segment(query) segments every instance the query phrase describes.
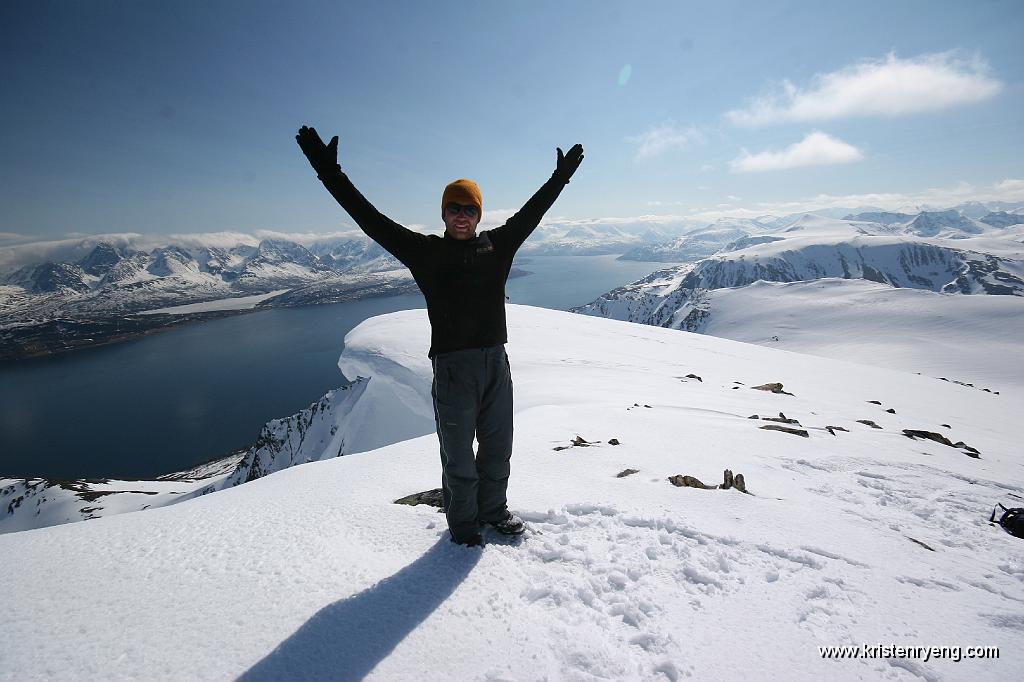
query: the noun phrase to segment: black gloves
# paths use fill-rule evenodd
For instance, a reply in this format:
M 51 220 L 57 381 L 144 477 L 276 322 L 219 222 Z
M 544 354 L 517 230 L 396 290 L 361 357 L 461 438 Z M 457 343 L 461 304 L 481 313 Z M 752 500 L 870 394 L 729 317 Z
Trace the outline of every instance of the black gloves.
M 340 172 L 340 167 L 337 161 L 337 155 L 338 137 L 334 135 L 329 144 L 325 145 L 316 130 L 312 127 L 302 126 L 296 136 L 296 140 L 312 167 L 321 178 Z
M 301 126 L 296 136 L 296 140 L 312 167 L 321 178 L 340 172 L 340 167 L 337 160 L 338 137 L 334 136 L 329 143 L 325 145 L 314 127 Z M 557 165 L 553 175 L 567 184 L 584 158 L 582 145 L 577 143 L 565 155 L 561 148 L 557 148 Z
M 568 154 L 563 154 L 561 148 L 557 148 L 557 166 L 554 175 L 566 183 L 568 183 L 570 179 L 577 169 L 584 158 L 582 145 L 577 143 L 569 150 Z

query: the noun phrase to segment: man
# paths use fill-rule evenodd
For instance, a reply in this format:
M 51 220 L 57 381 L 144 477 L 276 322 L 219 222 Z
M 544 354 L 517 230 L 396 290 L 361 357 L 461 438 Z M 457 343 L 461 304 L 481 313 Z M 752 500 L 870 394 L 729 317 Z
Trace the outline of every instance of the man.
M 539 223 L 583 160 L 582 146 L 576 143 L 566 155 L 558 147 L 556 168 L 551 177 L 520 210 L 501 227 L 476 234 L 482 214 L 482 195 L 476 183 L 462 178 L 447 185 L 442 196 L 441 213 L 446 229 L 443 237 L 413 232 L 382 215 L 358 192 L 337 163 L 337 135 L 326 146 L 314 128 L 303 126 L 295 139 L 324 185 L 364 232 L 409 268 L 426 301 L 431 328 L 432 393 L 442 467 L 443 501 L 452 541 L 471 546 L 482 546 L 481 525 L 490 525 L 502 534 L 522 534 L 524 523 L 507 509 L 506 492 L 512 447 L 512 385 L 510 368 L 504 346 L 507 341 L 504 288 L 515 253 Z M 473 450 L 474 436 L 480 445 L 475 456 Z

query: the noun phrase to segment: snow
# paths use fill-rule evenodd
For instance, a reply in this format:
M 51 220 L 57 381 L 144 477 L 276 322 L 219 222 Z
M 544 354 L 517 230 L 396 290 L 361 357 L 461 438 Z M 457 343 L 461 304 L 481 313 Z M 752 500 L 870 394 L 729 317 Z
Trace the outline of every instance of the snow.
M 288 289 L 280 289 L 263 294 L 228 298 L 198 303 L 175 306 L 151 310 L 141 311 L 137 314 L 159 314 L 163 313 L 176 314 L 230 310 L 241 310 L 254 308 L 260 302 L 290 290 Z
M 707 293 L 705 304 L 711 312 L 701 333 L 788 350 L 972 383 L 995 390 L 1010 388 L 1024 389 L 1024 358 L 1019 347 L 1024 336 L 1024 298 L 1013 296 L 968 296 L 944 294 L 916 289 L 896 288 L 869 281 L 827 278 L 806 282 L 778 283 L 761 281 L 744 287 L 716 289 Z
M 166 507 L 0 536 L 1 677 L 12 679 L 255 679 L 500 680 L 697 679 L 1013 679 L 1016 675 L 1024 596 L 1024 543 L 986 522 L 992 503 L 1024 497 L 1024 464 L 1016 431 L 1024 395 L 1015 385 L 997 395 L 936 379 L 661 328 L 509 305 L 509 350 L 516 391 L 516 440 L 509 505 L 530 524 L 521 542 L 492 541 L 482 550 L 453 546 L 436 509 L 391 504 L 395 498 L 439 486 L 437 443 L 429 424 L 428 320 L 423 309 L 369 319 L 349 334 L 339 365 L 370 374 L 357 406 L 383 441 L 376 449 L 285 469 L 248 483 Z M 1000 659 L 963 661 L 898 659 L 822 660 L 817 646 L 861 643 L 936 646 L 999 646 Z M 717 484 L 725 467 L 744 475 L 751 493 L 673 487 L 665 478 L 684 473 Z M 938 431 L 979 449 L 981 459 L 966 457 L 964 450 L 901 435 L 908 428 Z M 781 410 L 808 430 L 808 438 L 757 428 Z M 777 380 L 794 396 L 751 389 Z M 596 444 L 556 451 L 578 435 Z M 826 424 L 849 429 L 829 435 Z M 616 478 L 628 466 L 640 473 Z

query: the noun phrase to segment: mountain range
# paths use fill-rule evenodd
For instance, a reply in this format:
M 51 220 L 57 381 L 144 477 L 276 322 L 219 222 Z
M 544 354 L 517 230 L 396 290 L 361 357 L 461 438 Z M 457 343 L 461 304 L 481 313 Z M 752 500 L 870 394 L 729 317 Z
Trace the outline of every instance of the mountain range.
M 985 234 L 997 236 L 1001 229 L 1024 224 L 1024 207 L 1010 203 L 1011 211 L 991 210 L 984 204 L 972 202 L 943 210 L 923 210 L 912 213 L 861 209 L 856 212 L 849 212 L 845 209 L 835 209 L 777 217 L 768 215 L 755 218 L 722 218 L 711 224 L 670 240 L 635 247 L 622 254 L 620 259 L 677 263 L 696 260 L 712 255 L 722 250 L 735 250 L 782 229 L 799 225 L 804 218 L 812 216 L 859 223 L 859 228 L 863 233 L 963 239 Z M 998 202 L 992 205 L 1007 207 L 1006 203 Z
M 11 360 L 119 340 L 184 323 L 268 307 L 311 305 L 418 291 L 407 269 L 359 231 L 296 240 L 279 237 L 261 239 L 239 234 L 194 235 L 163 240 L 137 235 L 113 235 L 0 248 L 0 360 Z M 947 209 L 908 213 L 871 210 L 828 209 L 816 214 L 727 218 L 696 227 L 691 221 L 636 220 L 552 221 L 539 227 L 520 251 L 524 256 L 622 254 L 622 259 L 682 263 L 681 269 L 654 273 L 655 290 L 665 293 L 664 281 L 685 272 L 679 286 L 688 291 L 740 286 L 758 280 L 788 282 L 823 276 L 862 277 L 899 286 L 917 286 L 964 293 L 1021 293 L 1017 256 L 1006 251 L 1024 231 L 1024 208 L 1017 205 L 971 203 Z M 661 310 L 651 323 L 664 324 L 669 307 L 652 303 L 650 286 L 634 297 L 640 288 L 630 285 L 581 310 L 603 314 L 620 305 L 609 300 L 644 299 L 621 318 L 641 320 L 652 305 Z M 692 295 L 677 295 L 677 311 Z M 525 274 L 514 267 L 512 277 Z
M 762 229 L 760 234 L 744 237 L 720 248 L 715 254 L 690 263 L 664 268 L 636 282 L 614 289 L 589 304 L 575 308 L 574 312 L 698 332 L 706 331 L 719 310 L 715 304 L 728 294 L 734 310 L 741 310 L 744 289 L 767 283 L 824 282 L 830 280 L 857 280 L 882 284 L 881 301 L 885 290 L 910 289 L 944 295 L 978 294 L 1024 296 L 1024 224 L 950 236 L 953 222 L 968 220 L 960 213 L 941 214 L 949 219 L 936 231 L 935 216 L 921 213 L 910 222 L 896 223 L 905 227 L 915 224 L 929 236 L 893 230 L 884 224 L 850 219 L 842 220 L 806 215 L 780 230 Z M 779 314 L 773 319 L 783 320 L 784 297 L 766 300 L 759 296 L 757 307 L 770 320 L 773 308 Z M 941 316 L 942 303 L 937 300 L 929 307 Z

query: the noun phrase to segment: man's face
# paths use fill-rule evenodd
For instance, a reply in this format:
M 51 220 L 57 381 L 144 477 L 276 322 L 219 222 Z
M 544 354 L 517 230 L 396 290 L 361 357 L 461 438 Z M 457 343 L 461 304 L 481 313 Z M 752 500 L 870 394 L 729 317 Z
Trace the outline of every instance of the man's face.
M 446 227 L 446 233 L 456 240 L 468 240 L 476 237 L 476 230 L 481 217 L 476 207 L 472 205 L 464 205 L 449 201 L 442 212 L 442 217 Z

